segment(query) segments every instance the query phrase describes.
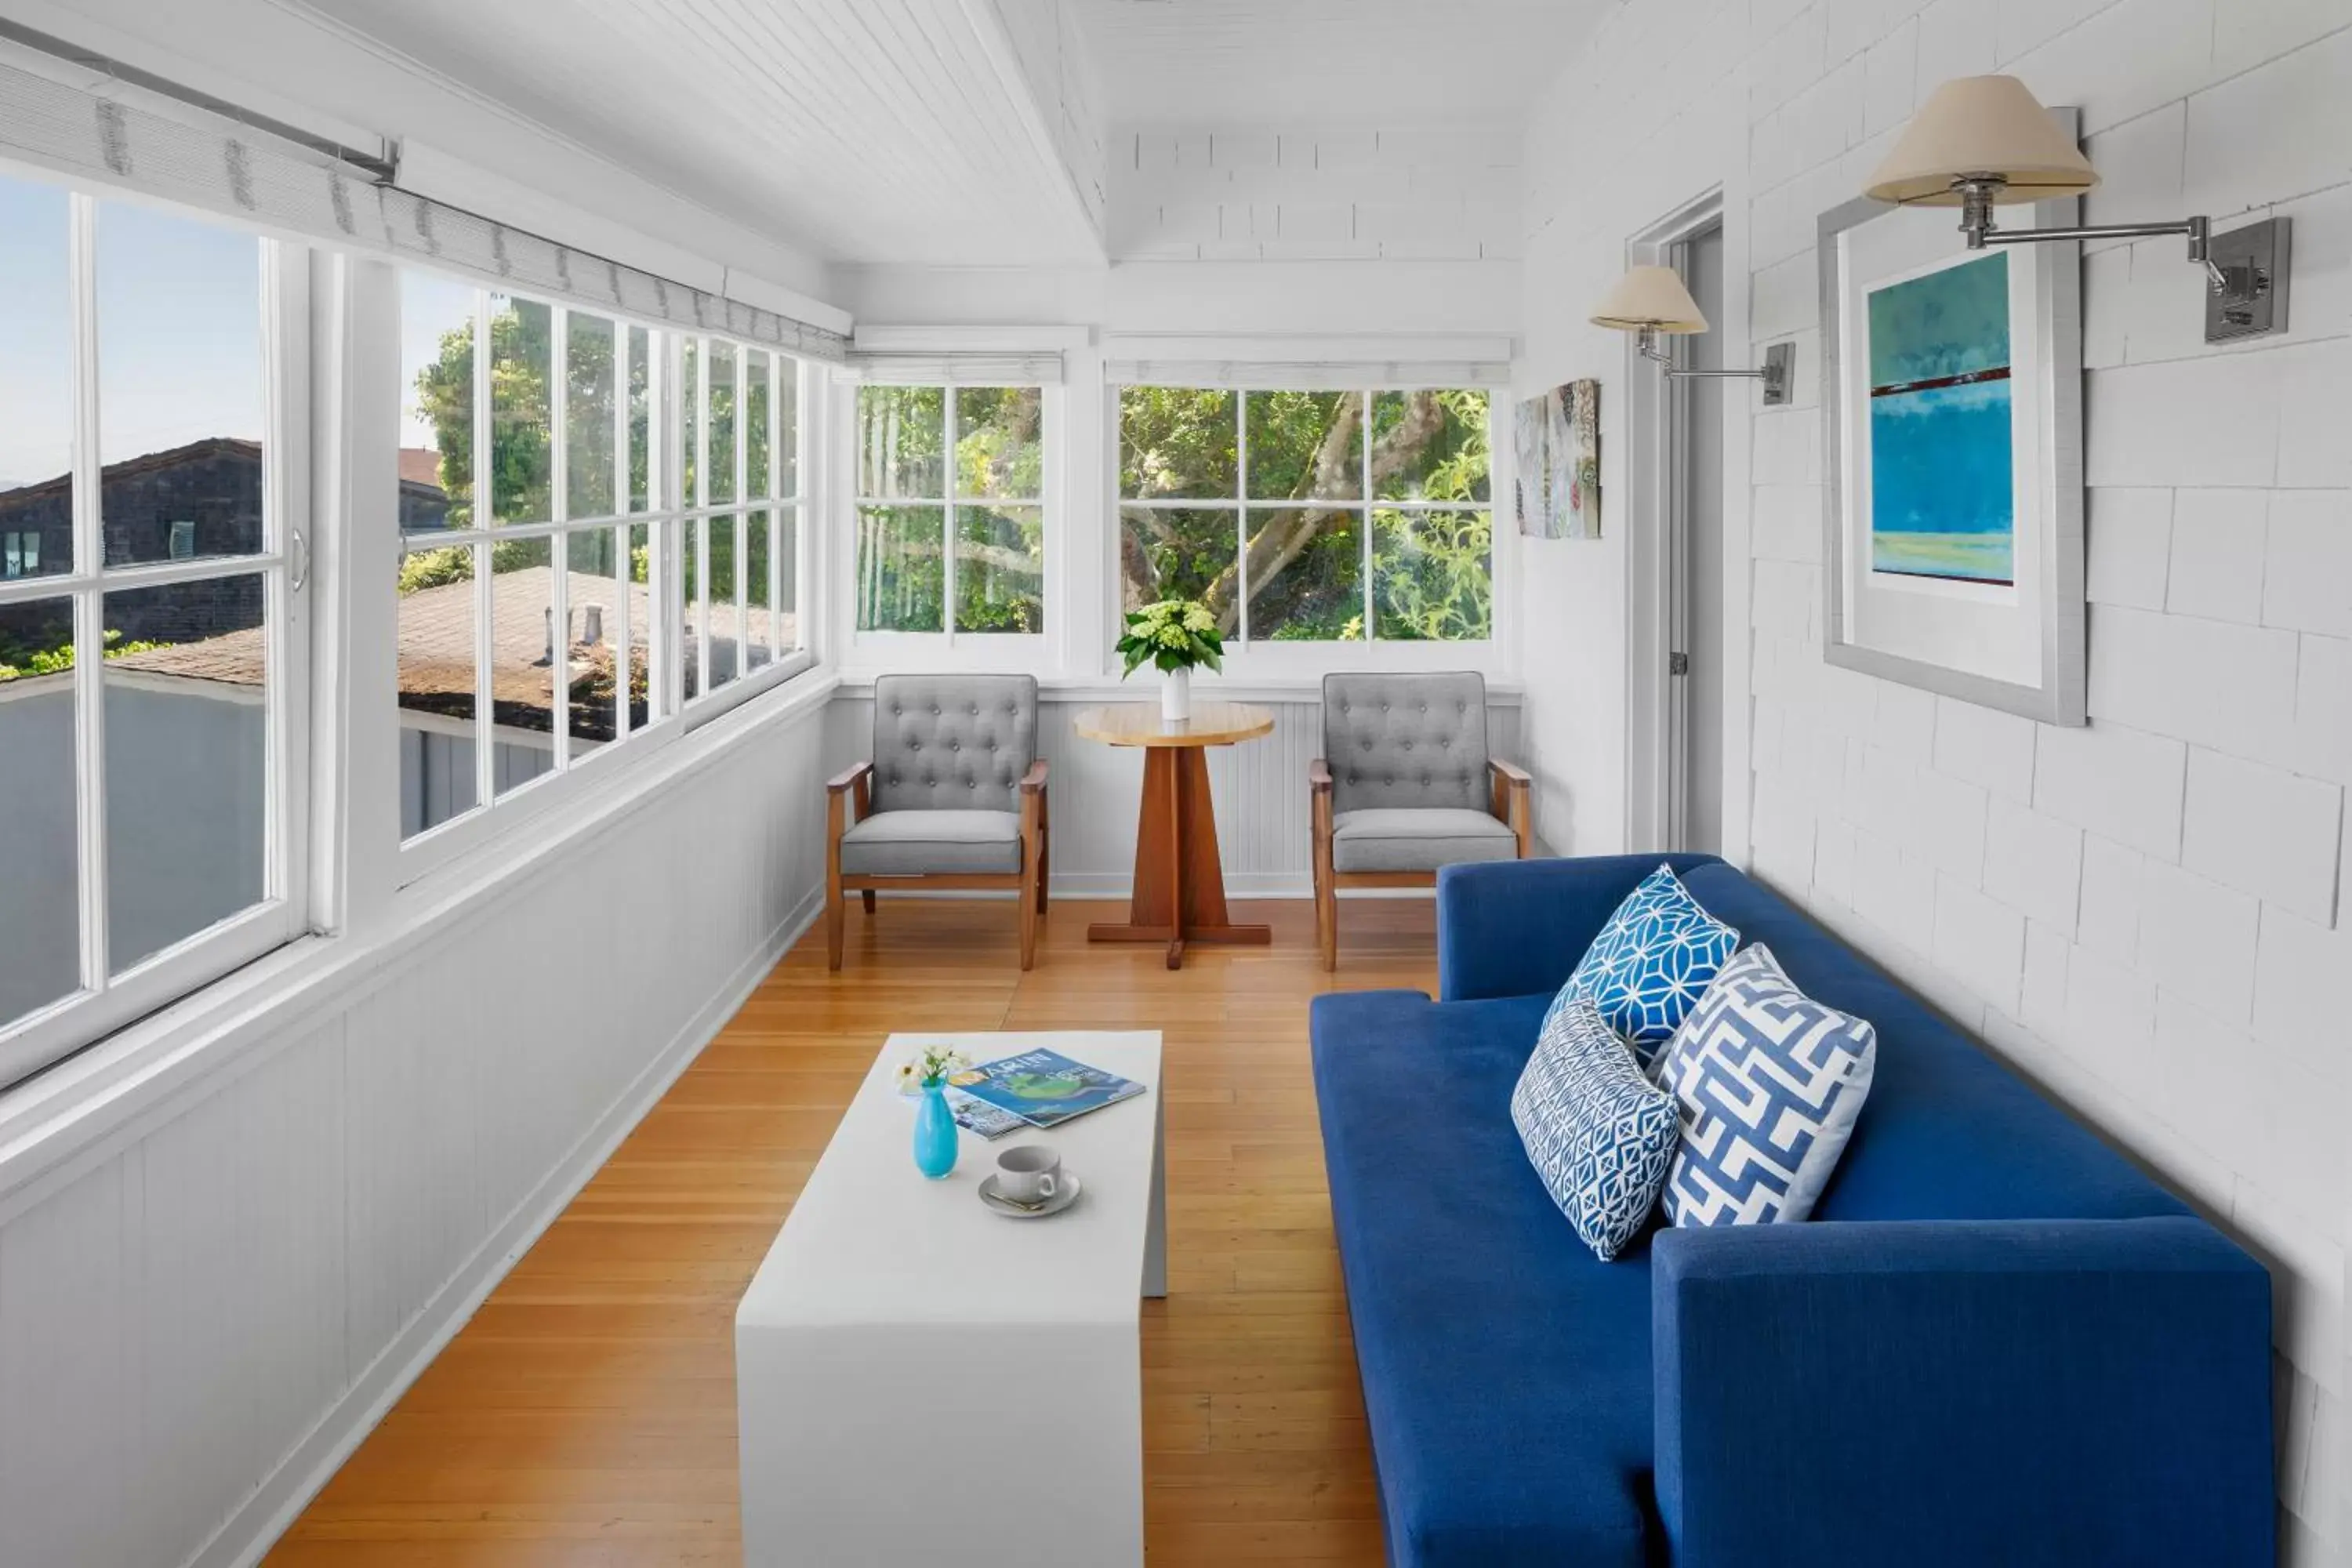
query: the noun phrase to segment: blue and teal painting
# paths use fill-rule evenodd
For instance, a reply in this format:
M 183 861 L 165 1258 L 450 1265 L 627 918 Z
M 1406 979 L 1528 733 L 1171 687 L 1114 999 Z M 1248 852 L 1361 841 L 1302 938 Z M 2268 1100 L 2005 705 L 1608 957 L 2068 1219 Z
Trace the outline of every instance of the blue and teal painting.
M 2015 523 L 2012 482 L 2011 364 L 2007 257 L 1996 254 L 1876 289 L 1869 294 L 1872 563 L 1874 572 L 2004 585 L 2013 585 Z

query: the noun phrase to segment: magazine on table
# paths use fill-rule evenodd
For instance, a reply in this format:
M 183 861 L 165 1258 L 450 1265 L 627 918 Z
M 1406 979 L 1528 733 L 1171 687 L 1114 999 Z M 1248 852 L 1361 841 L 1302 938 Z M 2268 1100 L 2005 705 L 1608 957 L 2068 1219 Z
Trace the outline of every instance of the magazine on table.
M 949 1081 L 955 1090 L 1039 1129 L 1052 1128 L 1096 1110 L 1138 1096 L 1145 1090 L 1142 1084 L 1073 1060 L 1053 1050 L 1040 1048 L 986 1063 L 953 1075 Z
M 1020 1117 L 953 1087 L 944 1089 L 944 1098 L 957 1126 L 992 1141 L 1032 1125 Z M 922 1090 L 917 1088 L 901 1091 L 901 1099 L 911 1104 L 921 1100 Z

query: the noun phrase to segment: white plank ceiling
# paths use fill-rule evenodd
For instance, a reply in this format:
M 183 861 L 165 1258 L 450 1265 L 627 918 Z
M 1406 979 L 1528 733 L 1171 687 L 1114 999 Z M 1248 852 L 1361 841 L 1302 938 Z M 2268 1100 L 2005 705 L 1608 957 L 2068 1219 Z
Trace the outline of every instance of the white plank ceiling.
M 517 113 L 734 220 L 839 261 L 1037 262 L 1100 260 L 1099 195 L 1064 159 L 1069 137 L 1059 103 L 1040 103 L 1005 21 L 989 0 L 282 0 L 330 19 Z M 1037 0 L 1015 0 L 1005 11 L 1034 9 Z
M 1507 124 L 1520 126 L 1535 97 L 1617 0 L 1075 0 L 1101 76 L 1108 118 L 1114 126 Z

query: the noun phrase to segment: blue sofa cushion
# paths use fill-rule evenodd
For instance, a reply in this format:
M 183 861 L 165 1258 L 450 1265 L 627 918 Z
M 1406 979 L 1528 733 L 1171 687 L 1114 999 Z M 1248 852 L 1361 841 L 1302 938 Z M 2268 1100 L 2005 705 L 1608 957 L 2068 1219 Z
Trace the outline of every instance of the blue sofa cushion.
M 1627 896 L 1591 943 L 1559 993 L 1560 1003 L 1578 996 L 1591 999 L 1609 1026 L 1628 1041 L 1644 1068 L 1672 1037 L 1736 948 L 1741 933 L 1712 916 L 1691 897 L 1668 864 L 1663 862 Z
M 1669 1221 L 1679 1226 L 1797 1222 L 1806 1219 L 1828 1181 L 1868 1094 L 1876 1047 L 1873 1026 L 1803 994 L 1783 973 L 1769 948 L 1759 942 L 1732 957 L 1661 1058 L 1662 1079 L 1670 1082 L 1681 1119 L 1681 1144 L 1675 1153 L 1664 1207 Z
M 1580 1238 L 1602 1260 L 1612 1259 L 1645 1225 L 1666 1179 L 1676 1147 L 1678 1119 L 1675 1097 L 1649 1082 L 1625 1043 L 1608 1027 L 1588 998 L 1550 1008 L 1510 1100 L 1510 1112 L 1534 1169 Z
M 1577 1246 L 1521 1147 L 1507 1108 L 1550 998 L 1546 995 L 1441 1005 L 1414 992 L 1328 994 L 1313 1004 L 1313 1060 L 1331 1199 L 1392 1563 L 1418 1568 L 1640 1568 L 1656 1524 L 1652 1489 L 1651 1292 L 1646 1235 L 1612 1265 Z

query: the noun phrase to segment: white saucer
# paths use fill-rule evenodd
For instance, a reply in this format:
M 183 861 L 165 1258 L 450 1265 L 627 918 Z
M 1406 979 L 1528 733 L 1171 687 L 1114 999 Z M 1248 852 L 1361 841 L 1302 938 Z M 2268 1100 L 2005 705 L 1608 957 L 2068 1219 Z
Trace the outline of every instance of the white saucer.
M 1082 1184 L 1075 1175 L 1063 1172 L 1057 1175 L 1057 1189 L 1055 1195 L 1034 1207 L 1016 1204 L 1000 1194 L 997 1173 L 992 1173 L 982 1178 L 978 1188 L 979 1199 L 992 1211 L 1008 1217 L 1029 1219 L 1046 1217 L 1060 1212 L 1076 1201 L 1082 1191 Z

